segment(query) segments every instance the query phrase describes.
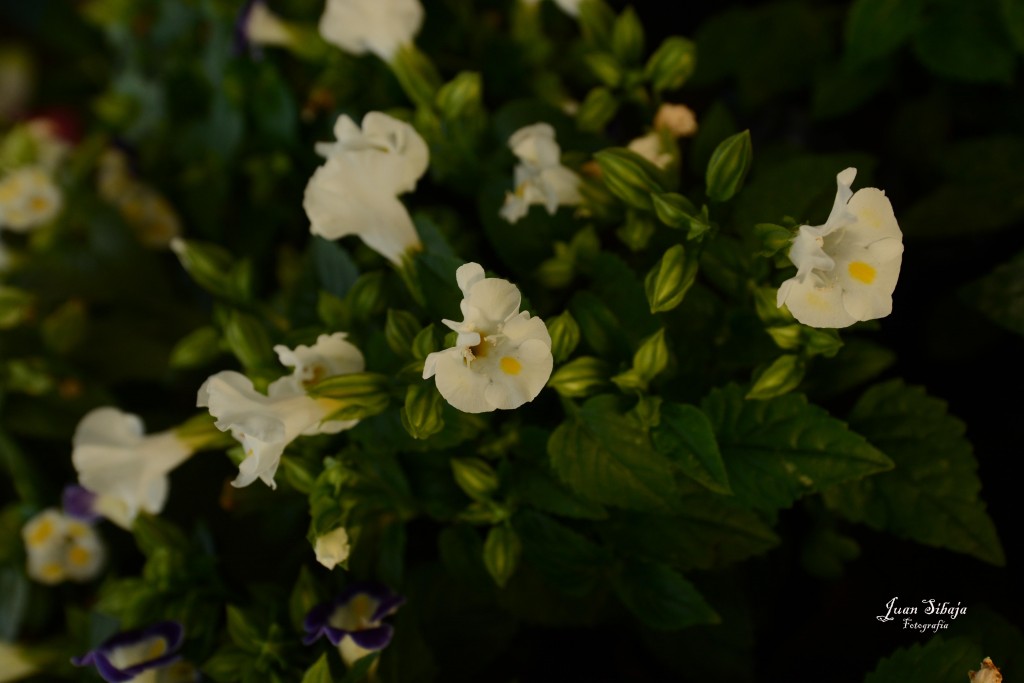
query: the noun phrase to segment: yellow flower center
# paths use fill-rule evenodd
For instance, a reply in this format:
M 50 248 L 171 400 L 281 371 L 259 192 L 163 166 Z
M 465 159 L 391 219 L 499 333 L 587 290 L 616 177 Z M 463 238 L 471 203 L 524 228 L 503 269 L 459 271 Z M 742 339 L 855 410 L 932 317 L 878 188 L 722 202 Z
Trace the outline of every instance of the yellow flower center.
M 43 519 L 31 533 L 28 539 L 29 545 L 34 546 L 38 546 L 46 542 L 50 537 L 54 530 L 54 524 L 48 519 Z
M 161 656 L 167 652 L 167 643 L 161 638 L 156 638 L 150 645 L 147 652 L 146 661 L 151 660 Z
M 50 201 L 44 197 L 37 196 L 30 199 L 30 207 L 34 213 L 44 213 L 50 208 Z
M 68 559 L 71 564 L 81 567 L 87 565 L 91 559 L 91 555 L 88 550 L 78 546 L 75 546 L 70 549 L 68 553 Z
M 848 269 L 851 276 L 860 282 L 866 284 L 871 284 L 874 280 L 877 274 L 876 269 L 866 263 L 858 261 L 854 261 L 849 264 Z
M 501 370 L 506 374 L 511 375 L 517 375 L 521 372 L 522 366 L 515 358 L 506 356 L 501 358 L 500 363 Z

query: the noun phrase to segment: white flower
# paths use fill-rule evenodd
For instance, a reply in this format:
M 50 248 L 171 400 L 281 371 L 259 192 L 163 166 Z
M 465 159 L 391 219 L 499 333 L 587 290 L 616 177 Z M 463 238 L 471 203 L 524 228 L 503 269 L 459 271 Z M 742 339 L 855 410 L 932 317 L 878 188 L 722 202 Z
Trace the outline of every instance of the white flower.
M 1002 683 L 1003 677 L 999 668 L 995 666 L 991 658 L 987 657 L 981 662 L 981 669 L 977 672 L 972 670 L 968 672 L 969 678 L 971 683 Z
M 248 45 L 291 46 L 295 39 L 291 30 L 283 20 L 271 11 L 263 0 L 255 0 L 250 2 L 244 7 L 239 19 L 237 27 Z
M 464 412 L 473 413 L 489 412 L 498 409 L 514 409 L 534 399 L 545 385 L 552 371 L 551 338 L 542 320 L 519 310 L 521 299 L 520 291 L 505 279 L 485 278 L 483 268 L 474 262 L 459 267 L 456 275 L 458 284 L 464 295 L 461 306 L 464 322 L 443 321 L 446 326 L 459 333 L 455 346 L 446 350 L 432 353 L 426 358 L 423 374 L 424 380 L 434 376 L 438 390 L 451 405 Z
M 692 135 L 697 131 L 696 115 L 685 105 L 663 104 L 655 115 L 653 130 L 645 135 L 630 142 L 628 148 L 651 162 L 660 168 L 667 168 L 677 157 L 676 140 L 681 137 Z
M 93 528 L 87 524 L 67 517 L 55 508 L 49 508 L 33 517 L 21 530 L 27 554 L 27 571 L 30 577 L 39 582 L 52 585 L 68 580 L 84 582 L 93 578 L 98 574 L 105 555 L 100 539 Z
M 351 549 L 347 532 L 343 526 L 338 528 L 324 535 L 317 537 L 315 545 L 315 553 L 317 561 L 328 569 L 334 569 L 337 565 L 345 562 L 350 554 Z
M 38 671 L 39 667 L 25 656 L 21 648 L 16 645 L 2 641 L 0 641 L 0 683 L 6 683 L 26 678 Z
M 365 364 L 361 352 L 346 340 L 344 332 L 320 336 L 313 347 L 299 346 L 293 350 L 283 346 L 274 347 L 281 362 L 294 368 L 294 372 L 271 383 L 266 395 L 256 391 L 251 380 L 238 372 L 226 371 L 218 373 L 207 379 L 198 392 L 197 406 L 208 408 L 218 429 L 230 432 L 242 444 L 246 457 L 240 465 L 238 477 L 232 482 L 235 487 L 246 487 L 258 478 L 272 488 L 276 488 L 275 475 L 285 447 L 300 435 L 335 433 L 356 425 L 358 421 L 325 421 L 332 409 L 330 401 L 320 401 L 307 395 L 306 386 L 328 377 L 362 371 Z
M 311 232 L 329 239 L 336 239 L 355 233 L 370 247 L 397 265 L 401 264 L 403 256 L 411 250 L 420 250 L 422 245 L 407 210 L 397 196 L 414 189 L 417 181 L 426 171 L 429 161 L 429 150 L 424 140 L 411 125 L 379 112 L 370 112 L 364 117 L 361 130 L 348 116 L 339 116 L 334 129 L 337 142 L 317 144 L 317 152 L 327 158 L 326 163 L 317 169 L 305 189 L 304 207 L 311 223 Z
M 576 17 L 579 15 L 579 7 L 583 0 L 554 0 L 555 4 L 557 4 L 562 11 L 571 16 Z M 538 0 L 523 0 L 526 4 L 535 5 L 540 1 Z
M 850 187 L 856 175 L 856 169 L 848 168 L 837 175 L 838 190 L 833 208 L 825 224 L 818 226 L 801 226 L 787 256 L 798 268 L 796 276 L 782 283 L 777 296 L 777 306 L 786 305 L 799 322 L 815 327 L 842 328 L 857 322 L 887 316 L 892 310 L 892 296 L 899 274 L 903 251 L 902 236 L 890 202 L 883 192 L 875 188 L 863 188 L 853 194 Z
M 141 418 L 112 407 L 102 407 L 87 413 L 79 423 L 74 434 L 72 460 L 82 486 L 97 495 L 95 510 L 123 528 L 129 529 L 141 510 L 155 515 L 162 511 L 167 499 L 169 488 L 168 474 L 191 455 L 194 449 L 171 430 L 147 436 Z
M 351 54 L 357 55 L 372 52 L 385 61 L 390 61 L 394 55 L 403 45 L 411 43 L 422 26 L 424 12 L 419 0 L 328 0 L 319 24 L 320 35 L 328 42 Z
M 62 194 L 50 175 L 40 166 L 29 166 L 14 170 L 0 179 L 0 226 L 16 232 L 25 232 L 49 222 L 59 213 L 63 203 Z
M 520 161 L 515 170 L 515 192 L 507 193 L 504 205 L 499 214 L 513 224 L 527 214 L 530 205 L 541 203 L 552 216 L 560 205 L 577 205 L 581 200 L 579 189 L 580 178 L 575 172 L 561 165 L 560 159 L 561 153 L 553 127 L 545 123 L 538 123 L 518 130 L 509 138 L 508 145 Z

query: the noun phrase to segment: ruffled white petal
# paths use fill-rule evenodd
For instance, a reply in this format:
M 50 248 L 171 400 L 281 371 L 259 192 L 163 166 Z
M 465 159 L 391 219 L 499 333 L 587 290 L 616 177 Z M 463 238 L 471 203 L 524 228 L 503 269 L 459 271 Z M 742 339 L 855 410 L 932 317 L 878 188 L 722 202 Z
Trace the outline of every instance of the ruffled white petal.
M 509 138 L 509 146 L 521 162 L 514 169 L 515 191 L 508 193 L 499 214 L 510 223 L 514 223 L 527 214 L 530 205 L 537 204 L 544 205 L 549 214 L 554 214 L 559 206 L 569 206 L 579 204 L 581 200 L 579 189 L 580 178 L 576 173 L 560 164 L 560 148 L 555 139 L 555 131 L 548 123 L 538 123 L 518 130 Z
M 110 516 L 111 521 L 128 527 L 141 510 L 157 515 L 165 505 L 169 486 L 166 475 L 191 455 L 193 449 L 171 431 L 145 436 L 141 419 L 111 406 L 92 410 L 80 422 L 73 438 L 72 462 L 77 472 L 80 484 L 106 501 L 105 509 L 118 511 Z
M 423 19 L 423 8 L 418 0 L 328 0 L 319 24 L 320 33 L 325 40 L 352 54 L 374 53 L 385 61 L 390 61 L 401 46 L 412 42 L 421 27 Z
M 315 553 L 317 561 L 328 569 L 334 569 L 337 565 L 346 561 L 351 550 L 348 533 L 344 527 L 340 527 L 324 535 L 318 537 L 315 544 Z

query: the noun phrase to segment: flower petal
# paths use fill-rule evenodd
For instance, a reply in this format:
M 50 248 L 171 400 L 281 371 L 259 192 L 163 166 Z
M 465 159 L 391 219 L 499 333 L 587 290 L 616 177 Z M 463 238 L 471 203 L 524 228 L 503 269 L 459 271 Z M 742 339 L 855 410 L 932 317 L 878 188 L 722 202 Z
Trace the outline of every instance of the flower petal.
M 779 295 L 785 288 L 785 296 L 781 303 L 786 305 L 795 318 L 800 322 L 813 327 L 826 328 L 840 328 L 849 326 L 857 321 L 846 310 L 843 304 L 841 286 L 818 287 L 811 277 L 802 283 L 794 278 L 784 283 Z

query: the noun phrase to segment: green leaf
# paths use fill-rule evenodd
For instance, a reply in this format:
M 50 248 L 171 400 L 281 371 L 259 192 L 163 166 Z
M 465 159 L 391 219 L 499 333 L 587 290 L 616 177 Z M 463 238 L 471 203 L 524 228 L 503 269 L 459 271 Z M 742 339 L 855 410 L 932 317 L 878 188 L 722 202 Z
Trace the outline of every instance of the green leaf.
M 227 632 L 234 644 L 245 651 L 254 653 L 259 652 L 265 640 L 246 614 L 240 609 L 231 605 L 227 605 Z
M 1006 28 L 1013 40 L 1018 52 L 1024 53 L 1024 1 L 1020 0 L 1000 0 L 1003 21 Z
M 221 352 L 220 344 L 221 340 L 219 332 L 213 326 L 203 326 L 190 333 L 180 340 L 172 350 L 169 362 L 170 368 L 194 368 L 203 366 L 215 359 Z
M 580 105 L 577 115 L 577 125 L 582 131 L 600 132 L 615 115 L 620 103 L 609 89 L 599 85 L 591 90 Z
M 323 597 L 315 580 L 309 568 L 303 564 L 289 598 L 289 616 L 293 627 L 300 633 L 303 629 L 303 624 L 306 616 L 310 610 L 322 601 Z
M 547 326 L 552 342 L 551 349 L 555 363 L 562 363 L 568 358 L 579 344 L 581 335 L 579 326 L 569 311 L 565 311 L 561 314 L 548 320 Z
M 691 405 L 666 402 L 661 407 L 661 420 L 659 426 L 651 433 L 657 451 L 670 459 L 682 473 L 713 492 L 731 495 L 729 480 L 711 422 L 701 410 Z
M 327 653 L 323 653 L 317 660 L 305 673 L 302 679 L 302 683 L 332 683 L 334 679 L 331 672 L 329 663 Z
M 338 298 L 344 298 L 349 290 L 355 282 L 359 275 L 358 269 L 344 248 L 335 242 L 327 240 L 314 234 L 310 247 L 315 270 L 322 289 Z
M 667 312 L 679 306 L 695 280 L 698 272 L 698 262 L 694 254 L 696 250 L 686 250 L 683 245 L 678 244 L 669 248 L 662 257 L 648 273 L 645 279 L 645 291 L 651 313 Z
M 846 59 L 852 65 L 864 64 L 891 53 L 906 41 L 916 29 L 924 6 L 924 0 L 856 0 L 849 9 L 845 25 Z
M 607 513 L 601 505 L 583 499 L 572 493 L 541 468 L 530 465 L 519 459 L 510 463 L 508 478 L 508 487 L 509 495 L 528 505 L 548 513 L 564 517 L 599 520 L 607 518 Z
M 657 630 L 678 630 L 695 624 L 720 622 L 719 617 L 690 582 L 665 565 L 629 560 L 621 571 L 613 577 L 613 586 L 617 595 L 634 616 L 647 626 Z
M 931 2 L 921 30 L 915 35 L 914 48 L 918 59 L 932 72 L 951 79 L 979 83 L 1012 83 L 1016 56 L 1005 30 L 995 2 L 979 1 L 967 3 L 956 0 L 938 0 Z
M 521 511 L 513 518 L 513 523 L 520 536 L 525 560 L 550 580 L 553 585 L 568 594 L 581 596 L 590 593 L 601 579 L 611 560 L 608 551 L 545 515 L 529 511 Z
M 713 153 L 706 172 L 707 195 L 712 200 L 723 202 L 734 196 L 741 187 L 752 162 L 752 148 L 749 129 L 728 137 L 720 143 Z
M 690 40 L 677 36 L 673 36 L 666 39 L 649 59 L 645 67 L 645 75 L 651 82 L 652 88 L 657 92 L 678 89 L 688 80 L 693 73 L 696 66 L 696 45 Z
M 359 683 L 367 678 L 373 665 L 379 659 L 381 652 L 373 652 L 358 659 L 350 668 L 343 679 L 341 679 L 341 683 Z
M 223 647 L 201 666 L 202 672 L 218 683 L 235 683 L 242 680 L 251 671 L 254 664 L 254 658 L 252 654 L 234 646 L 229 645 Z
M 631 65 L 639 62 L 644 50 L 644 31 L 643 26 L 632 7 L 627 7 L 616 20 L 612 27 L 611 46 L 614 53 L 623 64 Z
M 803 359 L 795 354 L 784 354 L 776 359 L 758 375 L 751 388 L 746 395 L 747 399 L 763 400 L 783 395 L 797 388 L 804 376 L 806 365 Z
M 849 423 L 894 461 L 896 467 L 892 472 L 836 487 L 825 492 L 826 503 L 845 517 L 911 540 L 968 554 L 1001 567 L 1006 561 L 995 527 L 979 497 L 981 485 L 976 473 L 976 462 L 962 422 L 947 413 L 946 403 L 928 395 L 920 387 L 907 387 L 899 379 L 874 386 L 865 393 L 851 411 Z
M 965 638 L 944 639 L 936 635 L 926 645 L 918 644 L 897 650 L 890 656 L 881 660 L 876 669 L 864 679 L 864 683 L 955 683 L 963 680 L 967 671 L 978 667 L 984 653 L 976 644 Z
M 763 401 L 746 401 L 736 384 L 712 391 L 700 404 L 713 424 L 734 492 L 738 500 L 753 508 L 767 510 L 787 507 L 800 497 L 852 479 L 856 479 L 892 468 L 892 462 L 858 434 L 817 406 L 809 404 L 803 395 L 791 394 Z
M 271 342 L 264 326 L 258 319 L 250 315 L 236 311 L 232 311 L 224 328 L 224 338 L 228 346 L 242 364 L 248 369 L 256 369 L 268 367 L 273 365 Z
M 1024 335 L 1024 252 L 1020 252 L 1011 261 L 997 266 L 991 273 L 961 290 L 962 298 L 986 315 L 994 322 L 1020 335 Z
M 571 417 L 553 432 L 548 442 L 548 451 L 554 471 L 571 488 L 585 498 L 595 502 L 642 510 L 670 510 L 675 492 L 670 461 L 653 449 L 646 431 L 621 414 L 614 397 L 603 395 L 588 400 L 576 416 Z
M 681 498 L 678 512 L 668 516 L 642 513 L 617 513 L 602 528 L 602 532 L 612 541 L 620 555 L 635 556 L 669 564 L 682 570 L 720 568 L 768 551 L 779 544 L 779 538 L 757 513 L 742 507 L 731 499 L 695 489 L 694 493 Z

